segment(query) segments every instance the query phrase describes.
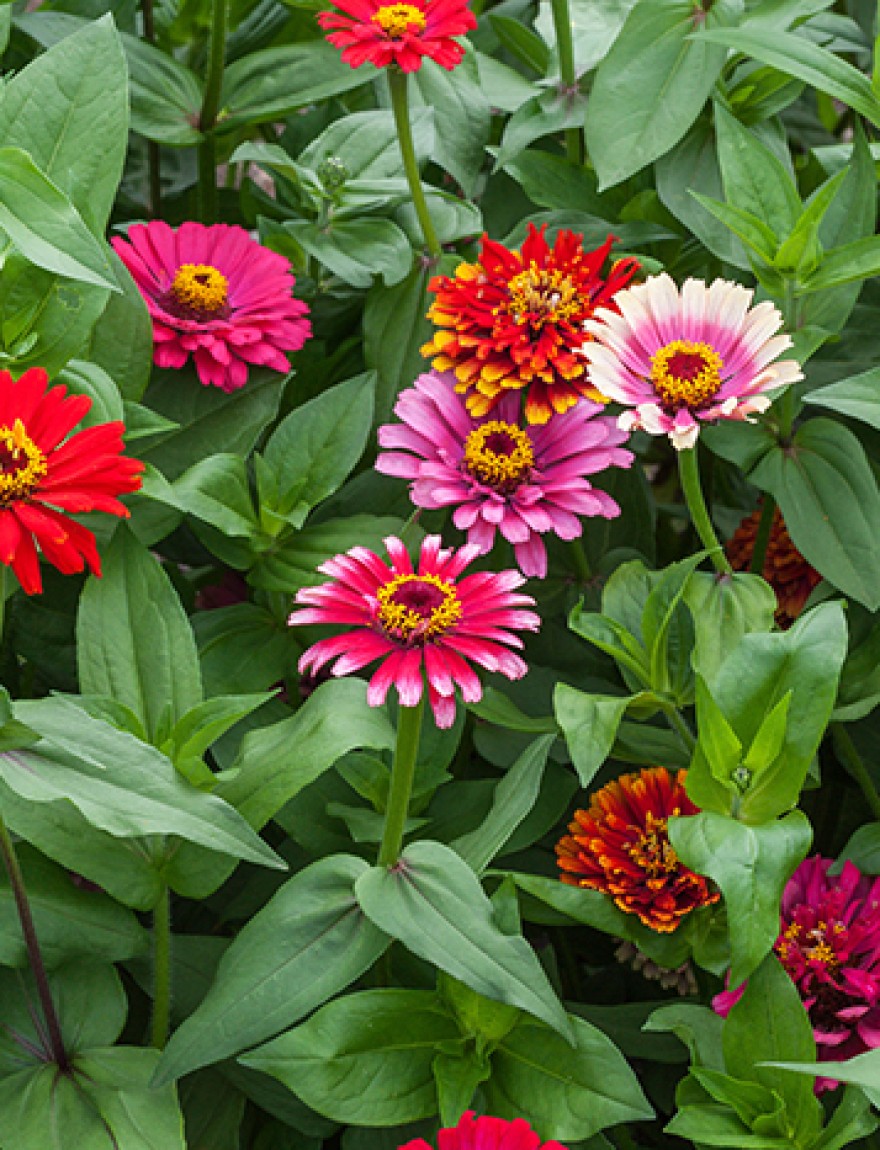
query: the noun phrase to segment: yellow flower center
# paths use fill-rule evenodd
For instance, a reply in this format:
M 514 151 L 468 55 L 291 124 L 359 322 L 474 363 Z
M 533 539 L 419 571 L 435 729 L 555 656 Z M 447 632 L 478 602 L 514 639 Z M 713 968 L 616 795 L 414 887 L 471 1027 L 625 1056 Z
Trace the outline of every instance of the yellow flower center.
M 578 290 L 569 277 L 562 271 L 539 268 L 533 261 L 529 267 L 512 278 L 508 283 L 509 299 L 507 309 L 517 323 L 529 323 L 534 327 L 566 320 L 581 309 L 582 303 Z
M 379 604 L 378 621 L 387 635 L 411 645 L 434 639 L 451 629 L 461 618 L 462 607 L 454 586 L 435 575 L 424 576 L 409 574 L 399 576 L 376 591 Z
M 29 437 L 21 420 L 17 418 L 12 427 L 0 425 L 0 506 L 7 506 L 11 503 L 28 499 L 47 472 L 46 456 Z
M 424 13 L 417 7 L 411 4 L 403 3 L 381 6 L 372 16 L 371 20 L 382 28 L 391 39 L 401 39 L 408 31 L 422 32 L 426 26 L 426 19 Z
M 655 817 L 651 812 L 647 812 L 644 830 L 636 841 L 628 849 L 629 857 L 653 879 L 674 872 L 679 864 L 679 859 L 668 838 L 667 825 L 668 819 Z
M 509 493 L 527 479 L 534 464 L 534 456 L 531 442 L 526 432 L 516 426 L 506 422 L 493 420 L 483 424 L 469 434 L 465 443 L 464 462 L 467 472 L 479 481 L 503 493 Z
M 722 384 L 721 373 L 724 362 L 709 344 L 676 339 L 659 350 L 651 358 L 651 380 L 664 408 L 675 411 L 684 407 L 693 410 L 703 407 L 716 395 Z
M 228 295 L 228 281 L 220 271 L 211 265 L 197 264 L 183 264 L 177 269 L 171 287 L 171 293 L 177 303 L 190 311 L 203 315 L 210 316 L 226 308 Z

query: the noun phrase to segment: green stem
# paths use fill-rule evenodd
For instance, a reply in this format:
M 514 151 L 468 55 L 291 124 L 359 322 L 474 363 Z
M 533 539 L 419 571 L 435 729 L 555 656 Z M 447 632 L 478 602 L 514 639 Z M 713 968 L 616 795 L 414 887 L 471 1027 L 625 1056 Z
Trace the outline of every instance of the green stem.
M 157 142 L 149 140 L 147 146 L 149 189 L 150 215 L 154 218 L 159 218 L 161 214 L 161 169 L 160 150 Z M 153 0 L 142 0 L 143 38 L 148 44 L 155 44 L 155 29 Z
M 62 1072 L 69 1072 L 70 1066 L 62 1035 L 61 1028 L 52 997 L 48 978 L 43 960 L 20 866 L 11 837 L 5 824 L 0 816 L 0 849 L 13 893 L 31 970 L 33 975 L 47 1029 L 51 1056 Z
M 835 749 L 844 766 L 858 784 L 872 813 L 874 819 L 880 821 L 880 795 L 851 737 L 843 724 L 837 722 L 830 724 Z
M 692 755 L 696 747 L 696 739 L 687 723 L 675 705 L 663 706 L 663 712 L 671 729 L 677 734 L 688 754 Z
M 170 889 L 163 885 L 162 893 L 153 911 L 153 1009 L 151 1029 L 151 1045 L 162 1050 L 167 1042 L 170 1027 L 172 971 L 171 966 L 171 912 Z
M 575 67 L 571 17 L 568 0 L 551 0 L 551 9 L 555 32 L 560 71 L 562 98 L 567 99 L 579 91 Z M 584 159 L 583 134 L 578 127 L 566 129 L 565 135 L 567 159 L 582 166 Z
M 392 108 L 405 171 L 413 203 L 427 249 L 433 261 L 439 260 L 441 248 L 429 211 L 419 171 L 411 129 L 408 100 L 408 75 L 392 64 L 386 72 L 390 89 Z
M 722 574 L 731 574 L 732 570 L 715 532 L 702 492 L 696 446 L 678 452 L 679 474 L 683 493 L 695 528 L 705 550 L 709 552 L 712 561 L 717 571 Z
M 424 698 L 424 693 L 419 703 L 413 707 L 399 706 L 397 736 L 382 840 L 378 857 L 378 866 L 391 867 L 397 863 L 402 845 L 412 789 L 420 737 Z
M 199 118 L 199 128 L 205 135 L 198 149 L 199 185 L 199 213 L 204 224 L 213 224 L 217 217 L 216 156 L 216 144 L 214 132 L 219 112 L 228 26 L 228 0 L 213 0 L 209 47 L 207 78 Z
M 588 584 L 592 578 L 592 573 L 589 562 L 583 544 L 581 536 L 571 540 L 569 546 L 569 553 L 572 559 L 578 584 Z
M 755 574 L 762 575 L 776 506 L 774 498 L 768 493 L 763 496 L 760 518 L 755 539 L 753 551 L 749 565 L 749 572 Z
M 789 383 L 779 400 L 779 438 L 784 447 L 791 439 L 796 411 L 796 394 L 794 385 Z M 794 332 L 800 325 L 800 308 L 795 295 L 795 281 L 790 277 L 786 277 L 783 302 L 781 307 L 785 329 Z

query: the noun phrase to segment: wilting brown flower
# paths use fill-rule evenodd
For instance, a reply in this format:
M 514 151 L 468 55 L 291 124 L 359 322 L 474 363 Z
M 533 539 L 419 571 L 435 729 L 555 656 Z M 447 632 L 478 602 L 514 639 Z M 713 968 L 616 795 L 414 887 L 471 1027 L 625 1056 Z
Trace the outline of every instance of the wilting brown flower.
M 811 567 L 794 545 L 789 535 L 778 506 L 774 511 L 763 567 L 761 574 L 774 591 L 777 599 L 776 621 L 779 628 L 788 629 L 801 612 L 810 594 L 821 580 L 821 575 Z M 724 548 L 735 571 L 748 571 L 752 559 L 761 513 L 760 507 L 742 521 Z
M 650 929 L 665 933 L 673 932 L 693 909 L 716 902 L 720 894 L 710 888 L 706 879 L 687 868 L 679 859 L 670 842 L 667 827 L 669 817 L 694 815 L 699 812 L 684 790 L 685 770 L 672 775 L 665 767 L 656 767 L 621 776 L 593 794 L 589 810 L 576 810 L 569 835 L 562 838 L 556 848 L 563 882 L 600 891 L 611 896 L 620 910 L 636 915 Z

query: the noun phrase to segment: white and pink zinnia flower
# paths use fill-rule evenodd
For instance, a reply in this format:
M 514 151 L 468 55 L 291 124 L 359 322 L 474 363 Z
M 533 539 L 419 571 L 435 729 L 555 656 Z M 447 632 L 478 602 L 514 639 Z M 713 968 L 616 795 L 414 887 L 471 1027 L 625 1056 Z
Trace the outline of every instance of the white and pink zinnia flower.
M 487 416 L 476 418 L 468 412 L 464 398 L 456 393 L 452 374 L 431 372 L 418 377 L 413 387 L 401 393 L 394 410 L 402 422 L 379 428 L 379 446 L 388 449 L 377 457 L 376 470 L 410 481 L 412 503 L 427 510 L 454 506 L 453 522 L 483 554 L 490 552 L 498 530 L 513 546 L 517 563 L 525 575 L 543 578 L 547 571 L 547 554 L 541 535 L 550 531 L 566 541 L 582 535 L 581 516 L 616 517 L 621 510 L 609 494 L 593 488 L 585 477 L 612 467 L 629 467 L 634 456 L 620 446 L 628 438 L 611 417 L 596 416 L 602 406 L 585 399 L 541 425 L 521 425 L 519 392 L 507 392 Z
M 769 300 L 750 307 L 754 292 L 738 284 L 717 278 L 710 286 L 698 279 L 687 279 L 680 291 L 669 275 L 663 274 L 618 292 L 613 299 L 619 313 L 600 308 L 584 326 L 593 339 L 580 348 L 590 365 L 590 382 L 609 399 L 633 409 L 620 416 L 619 423 L 625 430 L 640 428 L 653 435 L 667 434 L 677 450 L 694 447 L 701 424 L 725 419 L 742 420 L 768 409 L 771 401 L 765 392 L 803 379 L 798 362 L 776 360 L 793 343 L 788 335 L 775 335 L 783 323 L 781 314 Z
M 293 296 L 294 279 L 287 259 L 255 242 L 242 227 L 219 224 L 211 227 L 188 221 L 175 230 L 162 220 L 130 226 L 127 239 L 113 237 L 113 247 L 131 274 L 146 303 L 153 322 L 154 361 L 158 367 L 180 369 L 192 357 L 201 383 L 229 392 L 246 385 L 249 365 L 261 365 L 286 374 L 290 366 L 285 352 L 299 350 L 311 335 L 307 305 Z
M 401 706 L 417 706 L 422 696 L 424 678 L 437 727 L 451 727 L 455 717 L 455 688 L 459 687 L 465 702 L 477 702 L 482 696 L 482 685 L 469 660 L 490 671 L 518 680 L 528 669 L 522 657 L 507 648 L 524 645 L 515 630 L 537 631 L 540 623 L 531 597 L 515 592 L 525 580 L 517 571 L 479 572 L 457 579 L 480 552 L 475 545 L 443 550 L 439 536 L 424 538 L 416 570 L 403 543 L 396 536 L 385 539 L 391 566 L 365 547 L 356 547 L 323 563 L 318 569 L 335 581 L 298 591 L 295 602 L 308 606 L 291 614 L 289 624 L 338 624 L 348 628 L 344 633 L 317 642 L 299 660 L 300 673 L 317 672 L 335 658 L 334 676 L 350 675 L 377 659 L 383 660 L 369 682 L 368 704 L 382 706 L 391 686 L 396 686 Z

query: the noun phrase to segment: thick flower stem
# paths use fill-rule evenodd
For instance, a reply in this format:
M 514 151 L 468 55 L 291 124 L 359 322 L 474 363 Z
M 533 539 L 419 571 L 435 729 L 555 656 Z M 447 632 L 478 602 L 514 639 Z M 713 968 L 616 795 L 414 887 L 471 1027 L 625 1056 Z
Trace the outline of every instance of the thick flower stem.
M 31 970 L 33 975 L 46 1025 L 51 1056 L 61 1071 L 65 1073 L 71 1069 L 64 1044 L 60 1024 L 51 995 L 51 991 L 40 948 L 21 870 L 12 840 L 4 822 L 0 816 L 0 851 L 10 881 Z
M 198 188 L 199 212 L 202 223 L 208 225 L 215 223 L 217 218 L 216 143 L 214 132 L 220 107 L 220 99 L 223 76 L 228 25 L 228 0 L 213 0 L 207 77 L 199 119 L 199 129 L 205 134 L 198 150 Z
M 562 98 L 576 93 L 578 89 L 575 67 L 571 17 L 568 0 L 551 0 L 551 9 L 555 32 L 560 71 Z M 582 166 L 584 160 L 583 135 L 581 129 L 575 127 L 566 129 L 565 135 L 567 159 Z
M 776 507 L 775 499 L 767 492 L 763 498 L 760 517 L 756 534 L 753 551 L 749 565 L 749 572 L 755 574 L 762 575 Z
M 691 517 L 693 525 L 705 549 L 708 553 L 719 574 L 732 574 L 732 569 L 717 538 L 702 492 L 697 455 L 697 446 L 679 451 L 678 456 L 680 482 Z
M 159 146 L 157 142 L 150 140 L 147 144 L 149 191 L 150 213 L 153 218 L 159 218 L 161 214 L 161 163 Z M 143 38 L 149 44 L 155 44 L 154 0 L 142 0 Z
M 401 851 L 414 777 L 420 737 L 424 696 L 415 707 L 399 707 L 397 735 L 388 800 L 386 808 L 384 830 L 378 858 L 378 866 L 391 867 L 397 863 Z
M 172 942 L 170 891 L 165 885 L 153 912 L 153 1010 L 151 1028 L 151 1045 L 162 1050 L 167 1042 L 170 1026 L 172 972 L 171 963 L 171 940 Z
M 433 261 L 439 260 L 441 248 L 429 211 L 419 172 L 409 117 L 408 76 L 398 66 L 390 65 L 387 71 L 392 106 L 405 172 L 414 206 L 427 249 Z
M 592 573 L 588 559 L 583 544 L 581 536 L 571 540 L 569 546 L 569 552 L 572 562 L 578 583 L 583 584 L 589 583 L 592 578 Z
M 831 724 L 831 730 L 834 747 L 841 761 L 860 788 L 875 820 L 880 821 L 880 795 L 851 737 L 843 724 L 836 722 Z

